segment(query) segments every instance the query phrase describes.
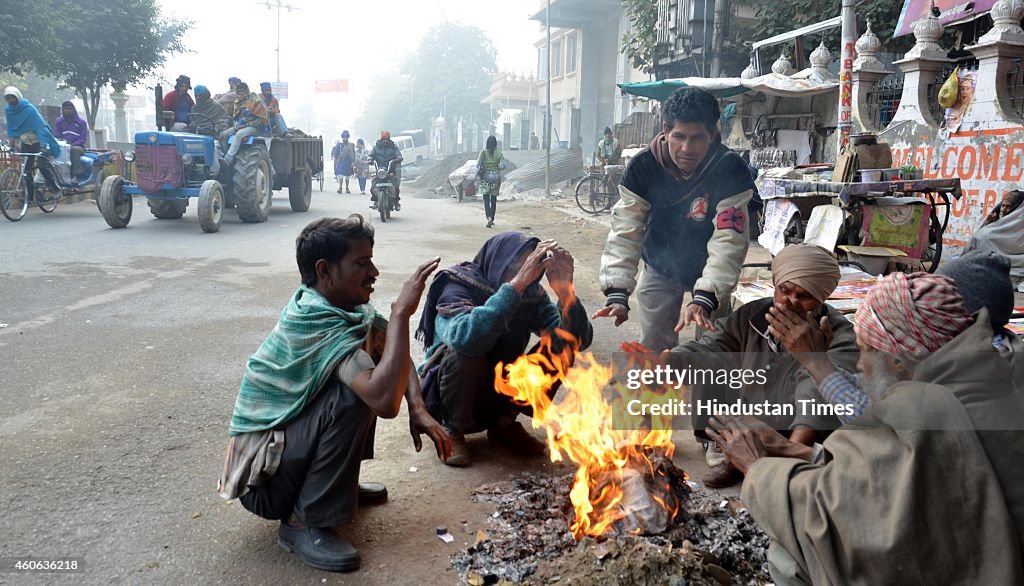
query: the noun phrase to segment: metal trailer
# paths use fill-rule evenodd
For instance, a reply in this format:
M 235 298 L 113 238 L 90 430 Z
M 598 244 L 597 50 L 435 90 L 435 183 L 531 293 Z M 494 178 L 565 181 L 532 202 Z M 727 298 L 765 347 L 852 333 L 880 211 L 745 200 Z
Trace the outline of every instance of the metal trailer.
M 304 212 L 310 207 L 313 179 L 317 178 L 321 183 L 321 192 L 324 166 L 323 145 L 322 137 L 291 137 L 287 138 L 275 138 L 270 141 L 269 153 L 274 172 L 273 190 L 288 188 L 290 205 L 293 211 Z

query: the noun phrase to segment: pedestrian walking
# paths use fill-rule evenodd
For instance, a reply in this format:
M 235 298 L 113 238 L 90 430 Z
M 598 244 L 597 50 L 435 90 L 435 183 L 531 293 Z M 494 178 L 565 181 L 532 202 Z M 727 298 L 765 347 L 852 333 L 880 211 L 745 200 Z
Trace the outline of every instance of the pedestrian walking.
M 366 185 L 369 174 L 369 151 L 366 147 L 363 137 L 356 140 L 354 167 L 354 174 L 359 184 L 360 194 L 365 194 Z
M 477 175 L 479 179 L 479 192 L 483 198 L 485 213 L 487 220 L 486 228 L 493 227 L 495 218 L 497 197 L 500 190 L 501 178 L 501 171 L 505 169 L 505 162 L 501 151 L 497 149 L 497 141 L 494 135 L 487 137 L 485 148 L 480 154 L 477 164 Z
M 353 173 L 355 154 L 354 145 L 349 142 L 350 134 L 348 130 L 344 130 L 341 134 L 341 142 L 337 146 L 337 153 L 334 159 L 335 169 L 335 173 L 338 178 L 339 185 L 337 193 L 351 193 L 349 186 L 349 181 Z

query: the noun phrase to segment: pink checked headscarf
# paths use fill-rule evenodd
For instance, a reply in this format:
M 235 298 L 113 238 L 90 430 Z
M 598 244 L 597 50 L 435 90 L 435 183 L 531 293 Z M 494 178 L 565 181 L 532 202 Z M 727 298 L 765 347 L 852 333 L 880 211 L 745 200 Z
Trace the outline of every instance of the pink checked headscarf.
M 869 292 L 865 301 L 858 309 L 853 319 L 857 334 L 870 346 L 893 356 L 917 362 L 938 349 L 965 330 L 973 321 L 965 311 L 962 299 L 953 280 L 948 277 L 921 272 L 909 275 L 895 273 L 879 281 Z

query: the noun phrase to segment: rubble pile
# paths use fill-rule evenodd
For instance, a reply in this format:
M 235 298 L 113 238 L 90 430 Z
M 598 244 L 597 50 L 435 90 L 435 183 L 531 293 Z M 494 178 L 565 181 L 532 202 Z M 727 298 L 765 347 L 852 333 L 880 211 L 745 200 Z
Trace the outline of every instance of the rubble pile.
M 587 538 L 576 544 L 569 530 L 573 513 L 568 499 L 573 476 L 522 473 L 507 481 L 480 486 L 474 493 L 477 501 L 494 503 L 496 510 L 490 518 L 488 531 L 479 531 L 475 544 L 451 557 L 452 564 L 467 584 L 617 584 L 675 585 L 680 584 L 763 584 L 769 582 L 766 561 L 769 540 L 737 501 L 730 501 L 691 482 L 675 524 L 662 534 L 646 536 L 619 536 L 598 540 Z

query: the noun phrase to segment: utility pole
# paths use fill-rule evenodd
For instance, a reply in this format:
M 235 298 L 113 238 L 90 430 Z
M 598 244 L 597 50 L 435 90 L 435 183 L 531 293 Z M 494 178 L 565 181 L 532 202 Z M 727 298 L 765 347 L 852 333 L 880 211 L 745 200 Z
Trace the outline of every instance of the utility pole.
M 280 35 L 281 9 L 284 8 L 290 13 L 294 10 L 299 10 L 299 8 L 290 4 L 282 3 L 282 0 L 266 0 L 265 2 L 256 4 L 262 4 L 269 10 L 274 10 L 276 7 L 277 19 L 276 42 L 276 66 L 277 72 L 275 81 L 280 82 L 280 56 L 281 52 Z
M 550 9 L 551 1 L 547 0 L 546 5 L 546 68 L 545 72 L 546 84 L 546 97 L 545 130 L 544 134 L 545 138 L 546 159 L 545 172 L 545 195 L 551 196 L 550 182 L 552 123 L 551 111 L 552 107 L 551 98 L 551 36 Z

